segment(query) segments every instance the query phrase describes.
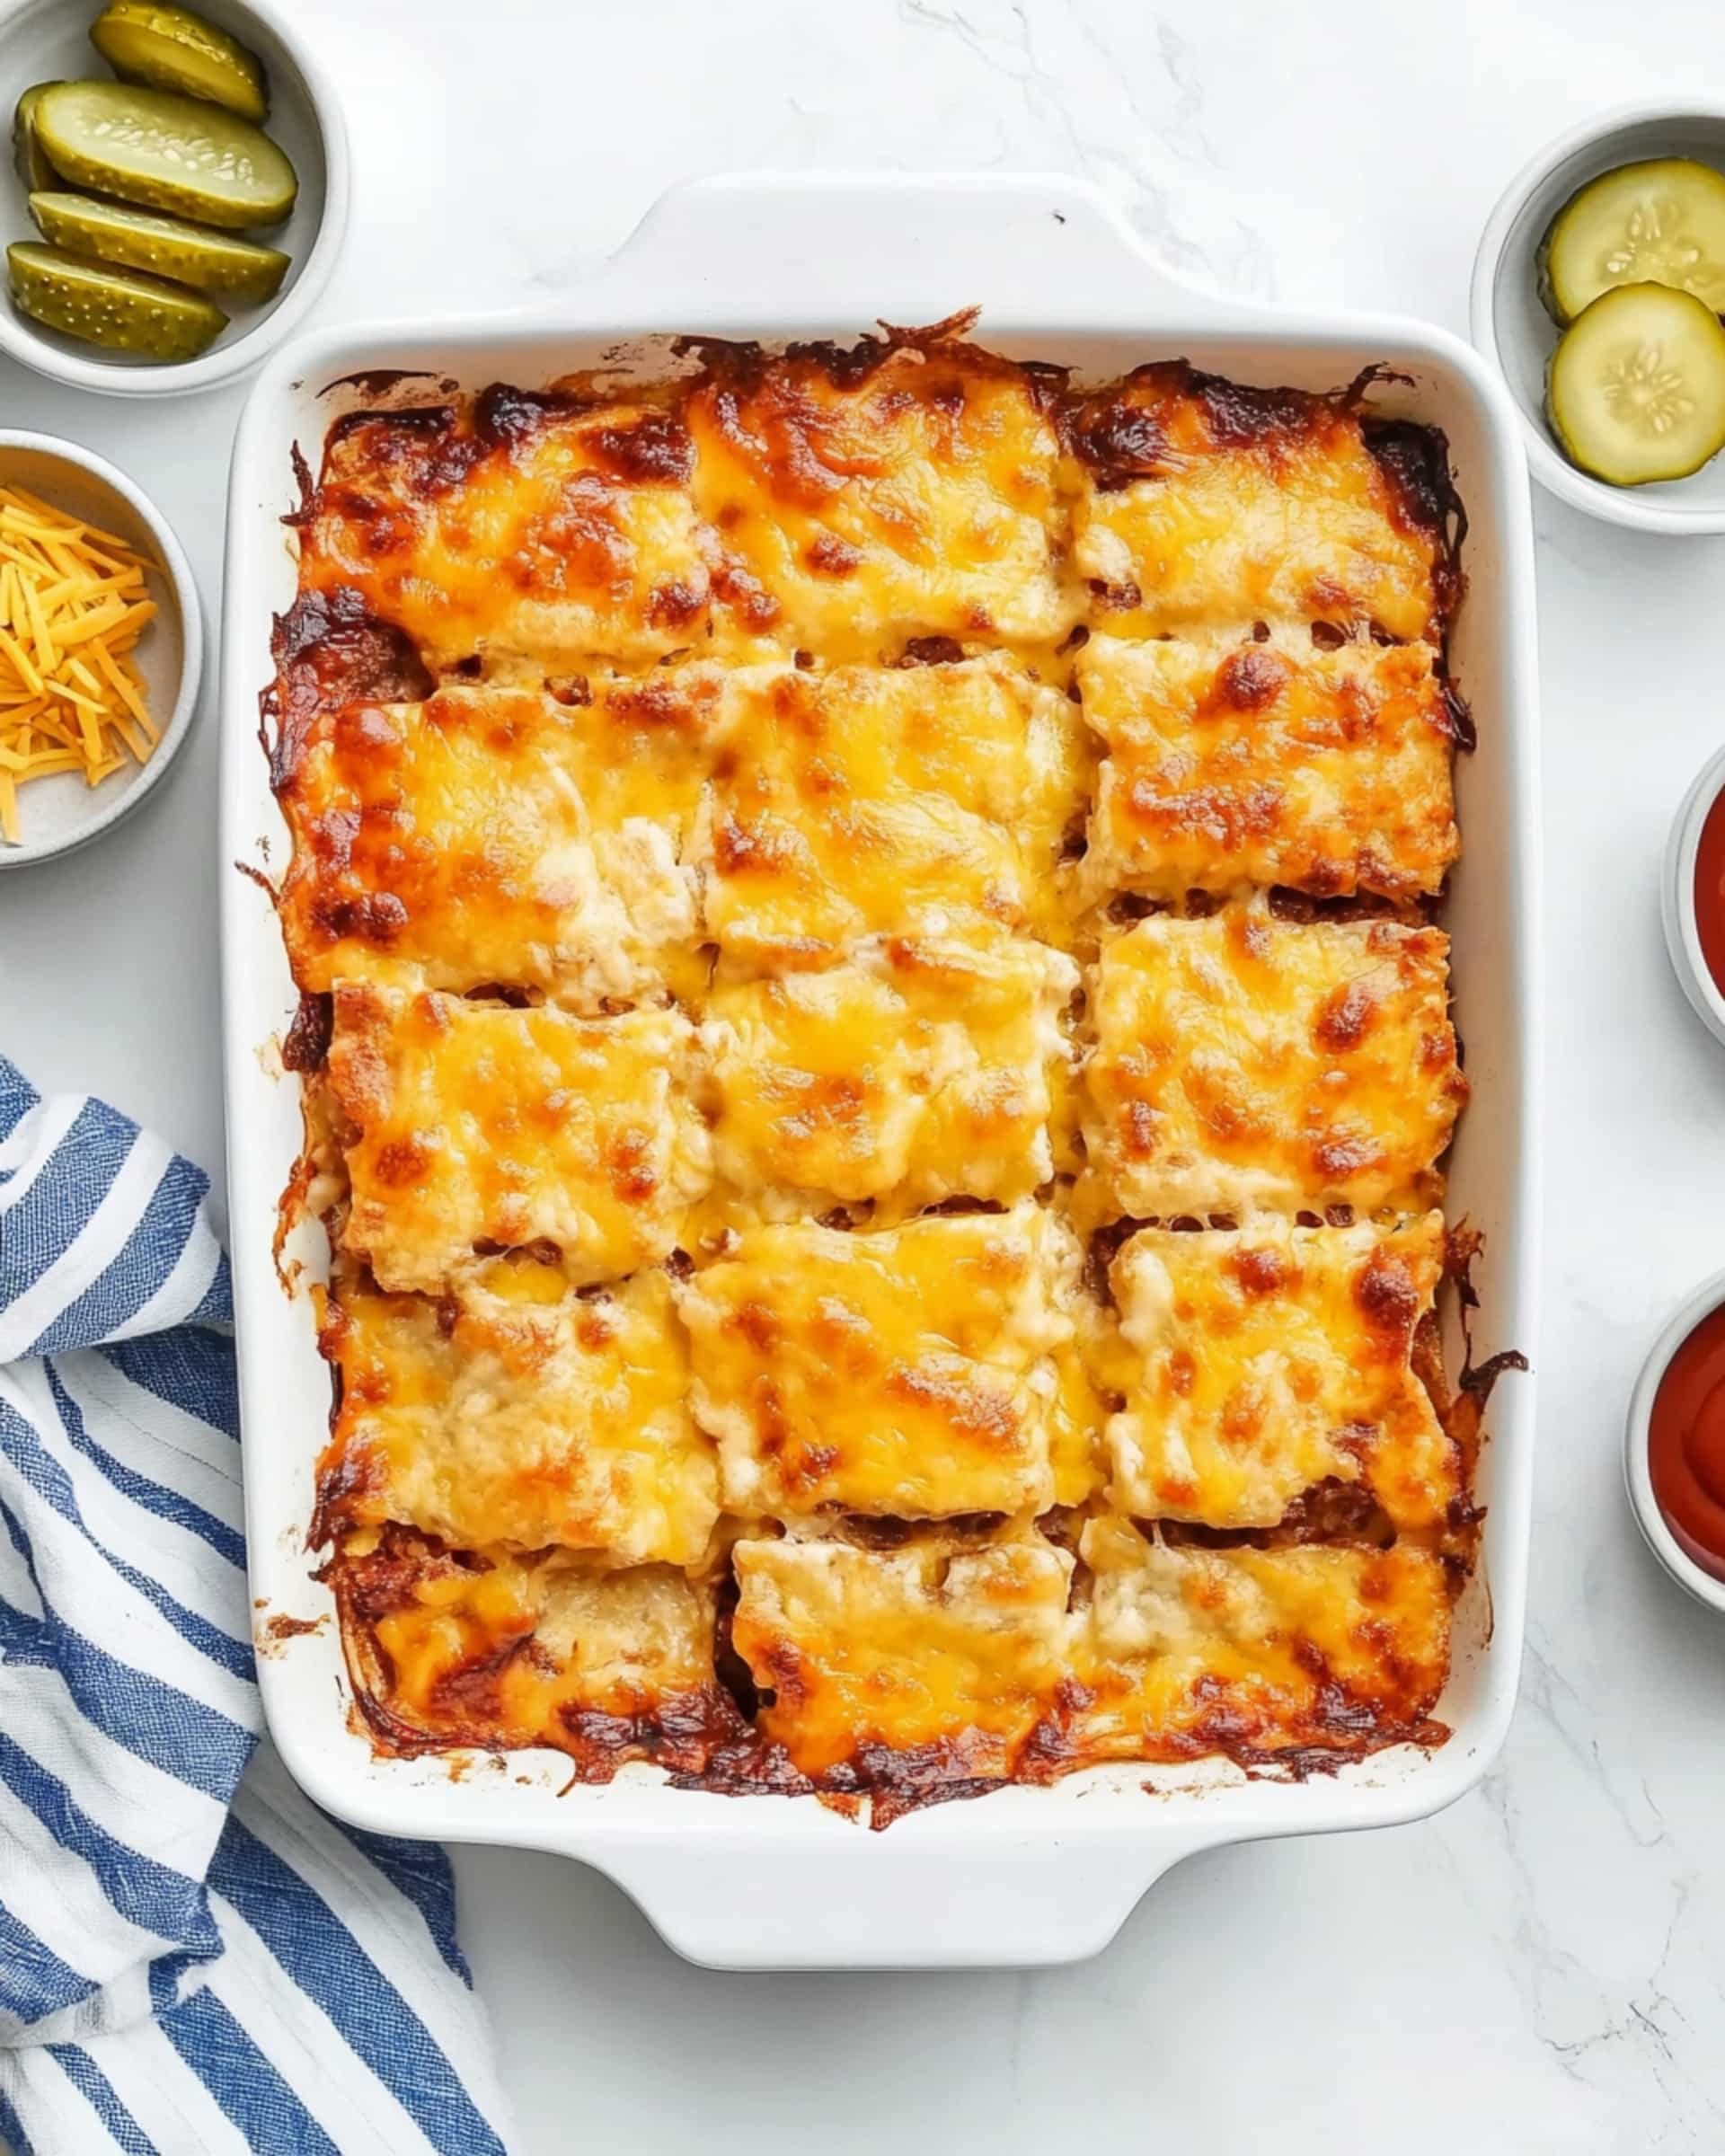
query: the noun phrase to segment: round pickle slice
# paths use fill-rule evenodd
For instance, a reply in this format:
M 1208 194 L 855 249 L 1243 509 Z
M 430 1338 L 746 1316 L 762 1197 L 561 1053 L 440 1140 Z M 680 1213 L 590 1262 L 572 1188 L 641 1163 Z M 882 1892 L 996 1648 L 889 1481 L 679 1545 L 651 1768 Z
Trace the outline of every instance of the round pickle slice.
M 6 249 L 11 295 L 22 311 L 44 325 L 84 341 L 159 362 L 193 359 L 209 346 L 228 319 L 212 301 L 164 279 L 137 272 L 122 272 L 31 243 L 20 243 Z
M 1561 325 L 1570 323 L 1606 290 L 1632 283 L 1653 282 L 1692 293 L 1717 314 L 1725 314 L 1725 173 L 1689 159 L 1671 158 L 1626 164 L 1606 173 L 1579 190 L 1558 213 L 1541 244 L 1539 265 L 1541 298 Z
M 285 252 L 169 216 L 68 192 L 47 191 L 30 195 L 29 210 L 43 238 L 57 247 L 125 268 L 143 270 L 205 291 L 248 302 L 266 302 L 277 293 L 291 259 Z
M 1643 283 L 1614 287 L 1591 303 L 1565 331 L 1552 359 L 1547 385 L 1547 413 L 1560 446 L 1576 466 L 1612 484 L 1624 487 L 1683 478 L 1698 470 L 1725 446 L 1725 326 L 1699 298 L 1659 283 Z
M 220 105 L 251 121 L 261 123 L 268 117 L 269 106 L 264 71 L 257 57 L 228 34 L 186 10 L 151 0 L 113 0 L 93 23 L 88 35 L 98 52 L 121 77 Z
M 254 127 L 206 102 L 120 83 L 80 82 L 46 88 L 33 113 L 33 122 L 53 168 L 71 184 L 228 229 L 273 225 L 288 216 L 298 187 L 292 165 L 277 146 Z
M 37 134 L 34 120 L 35 109 L 47 90 L 59 85 L 50 82 L 31 86 L 22 93 L 14 110 L 13 130 L 13 157 L 18 175 L 27 192 L 56 187 L 59 179 L 49 163 Z

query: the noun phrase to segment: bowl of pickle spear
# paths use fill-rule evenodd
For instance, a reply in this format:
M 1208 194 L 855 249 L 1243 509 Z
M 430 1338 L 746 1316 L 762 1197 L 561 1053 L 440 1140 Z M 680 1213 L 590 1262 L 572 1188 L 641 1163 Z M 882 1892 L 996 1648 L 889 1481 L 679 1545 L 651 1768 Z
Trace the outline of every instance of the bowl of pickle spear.
M 0 24 L 0 115 L 11 110 L 11 162 L 0 181 L 0 236 L 5 246 L 5 296 L 0 300 L 0 349 L 52 378 L 125 396 L 174 394 L 230 380 L 258 364 L 305 313 L 327 280 L 344 235 L 349 190 L 346 133 L 332 92 L 297 34 L 262 1 L 201 0 L 196 11 L 163 0 L 28 1 Z

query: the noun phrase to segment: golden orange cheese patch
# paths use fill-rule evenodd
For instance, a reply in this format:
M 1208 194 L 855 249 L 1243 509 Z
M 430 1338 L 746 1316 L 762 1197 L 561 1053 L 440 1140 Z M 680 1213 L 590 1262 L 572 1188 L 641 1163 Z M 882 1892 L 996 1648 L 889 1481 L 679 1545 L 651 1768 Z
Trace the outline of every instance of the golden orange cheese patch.
M 1070 1058 L 1061 1016 L 1079 986 L 1078 968 L 1057 950 L 1002 937 L 974 942 L 888 938 L 854 947 L 845 961 L 821 971 L 721 983 L 708 999 L 701 1035 L 712 1077 L 715 1171 L 739 1189 L 788 1211 L 866 1201 L 897 1214 L 959 1196 L 1007 1201 L 1029 1196 L 1055 1171 L 1049 1128 L 1057 1080 Z
M 696 847 L 705 877 L 707 932 L 723 949 L 768 965 L 811 965 L 868 934 L 1015 931 L 1057 936 L 1068 890 L 1062 848 L 1082 810 L 1080 726 L 1072 703 L 1001 656 L 960 663 L 893 668 L 850 667 L 818 675 L 791 668 L 742 669 L 730 674 L 718 727 L 712 785 Z
M 1247 885 L 1286 886 L 1327 897 L 1368 892 L 1399 899 L 1438 891 L 1459 849 L 1450 783 L 1453 721 L 1429 646 L 1356 643 L 1316 649 L 1304 629 L 1263 635 L 1234 632 L 1179 641 L 1092 637 L 1075 661 L 1086 718 L 1107 742 L 1084 875 L 1096 895 L 1128 889 L 1177 901 L 1193 889 L 1224 894 Z
M 1077 618 L 1077 595 L 1061 573 L 1063 505 L 1057 483 L 1061 446 L 1045 400 L 1031 377 L 967 346 L 928 341 L 860 352 L 854 369 L 836 370 L 818 350 L 721 355 L 686 407 L 694 453 L 694 499 L 721 548 L 718 579 L 787 649 L 804 649 L 831 662 L 895 660 L 915 638 L 1054 645 Z
M 1376 631 L 1403 642 L 1441 637 L 1449 605 L 1444 506 L 1428 466 L 1431 446 L 1416 429 L 1375 433 L 1349 400 L 1278 389 L 1252 390 L 1168 362 L 1146 367 L 1076 406 L 1067 424 L 1084 481 L 1074 519 L 1073 561 L 1092 589 L 1092 623 L 1119 636 L 1182 635 L 1225 624 L 1323 623 L 1349 633 Z
M 1467 1092 L 1447 1012 L 1447 940 L 1441 931 L 1384 921 L 1284 922 L 1259 906 L 1230 906 L 1206 919 L 1154 915 L 1106 942 L 1090 980 L 1090 1007 L 1097 1041 L 1086 1064 L 1084 1125 L 1097 1202 L 1114 1215 L 1162 1218 L 1410 1204 L 1422 1206 L 1442 1188 L 1434 1169 Z
M 1434 1212 L 1405 1224 L 1305 1227 L 1274 1217 L 1227 1231 L 1142 1230 L 1121 1248 L 1111 1271 L 1120 1324 L 1111 1374 L 1125 1404 L 1109 1421 L 1112 1503 L 1128 1515 L 1195 1521 L 1217 1529 L 1274 1527 L 1304 1492 L 1333 1479 L 1367 1490 L 1397 1528 L 1439 1528 L 1462 1489 L 1462 1459 L 1410 1362 L 1417 1327 L 1431 1311 L 1444 1261 L 1443 1216 Z
M 332 1093 L 355 1133 L 344 1148 L 352 1200 L 341 1241 L 388 1289 L 439 1292 L 488 1252 L 544 1243 L 574 1283 L 615 1278 L 667 1256 L 678 1243 L 684 1213 L 710 1182 L 708 1135 L 689 1096 L 686 1073 L 694 1037 L 688 1021 L 674 1010 L 641 1009 L 608 1018 L 578 1019 L 547 1009 L 516 1009 L 445 995 L 341 985 L 336 990 L 329 1068 Z
M 733 1253 L 705 1268 L 677 1292 L 689 1334 L 694 1417 L 717 1440 L 723 1502 L 739 1514 L 799 1517 L 830 1507 L 871 1515 L 938 1517 L 966 1512 L 1041 1510 L 1056 1498 L 1049 1434 L 1059 1375 L 1053 1356 L 1074 1339 L 1079 1250 L 1064 1226 L 1044 1209 L 1025 1204 L 1004 1213 L 924 1217 L 887 1233 L 844 1233 L 808 1223 L 745 1232 Z
M 550 1546 L 610 1552 L 623 1560 L 693 1565 L 703 1558 L 718 1514 L 715 1462 L 688 1414 L 686 1348 L 663 1273 L 645 1270 L 611 1292 L 578 1297 L 552 1267 L 496 1260 L 449 1300 L 369 1293 L 349 1285 L 323 1343 L 341 1378 L 341 1396 L 322 1482 L 332 1520 L 359 1526 L 399 1520 L 457 1548 L 480 1543 L 529 1552 Z
M 1088 1524 L 1080 1546 L 1092 1579 L 1089 1605 L 1080 1618 L 1073 1660 L 1083 1690 L 1063 1731 L 1070 1759 L 1189 1760 L 1216 1751 L 1270 1756 L 1291 1749 L 1346 1754 L 1358 1749 L 1362 1728 L 1381 1741 L 1432 1736 L 1426 1722 L 1447 1673 L 1451 1590 L 1442 1558 L 1415 1545 L 1381 1550 L 1334 1543 L 1267 1550 L 1166 1545 L 1115 1516 Z

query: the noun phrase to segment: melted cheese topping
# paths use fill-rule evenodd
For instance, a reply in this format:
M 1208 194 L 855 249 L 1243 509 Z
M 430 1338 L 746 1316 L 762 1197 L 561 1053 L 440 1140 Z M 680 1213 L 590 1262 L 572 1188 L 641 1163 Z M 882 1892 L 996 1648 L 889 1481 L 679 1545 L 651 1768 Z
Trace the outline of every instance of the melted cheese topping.
M 1154 1218 L 1350 1204 L 1366 1212 L 1436 1194 L 1434 1166 L 1466 1094 L 1446 1011 L 1447 937 L 1384 922 L 1288 923 L 1252 906 L 1229 906 L 1208 919 L 1151 916 L 1105 946 L 1091 987 L 1098 1043 L 1086 1067 L 1085 1135 L 1099 1197 L 1112 1213 Z
M 1067 879 L 1059 864 L 1064 834 L 1082 809 L 1080 730 L 1072 704 L 1001 656 L 959 664 L 889 669 L 856 667 L 820 676 L 783 667 L 733 674 L 719 738 L 711 807 L 698 845 L 707 877 L 706 917 L 710 935 L 727 950 L 802 964 L 873 932 L 938 933 L 969 923 L 1048 930 L 1060 919 Z
M 863 373 L 836 372 L 816 352 L 719 365 L 691 397 L 686 413 L 695 447 L 694 499 L 722 549 L 715 582 L 754 598 L 753 619 L 788 649 L 805 649 L 832 659 L 891 660 L 916 636 L 1057 643 L 1076 616 L 1075 602 L 1058 570 L 1063 515 L 1056 489 L 1059 441 L 1027 376 L 986 355 L 951 346 L 894 350 Z
M 659 1734 L 680 1701 L 690 1721 L 712 1696 L 712 1593 L 670 1566 L 616 1570 L 558 1553 L 536 1559 L 489 1551 L 454 1559 L 428 1545 L 404 1557 L 394 1549 L 348 1560 L 343 1574 L 348 1592 L 363 1595 L 376 1613 L 370 1630 L 387 1664 L 387 1717 L 393 1733 L 485 1746 L 552 1745 L 574 1752 L 583 1779 L 604 1780 L 625 1759 L 650 1754 L 677 1764 L 678 1748 Z M 698 1768 L 710 1744 L 687 1761 Z
M 1084 869 L 1087 885 L 1101 895 L 1125 888 L 1175 900 L 1192 888 L 1223 892 L 1243 883 L 1289 886 L 1325 896 L 1368 891 L 1400 898 L 1437 891 L 1459 850 L 1451 791 L 1449 722 L 1430 647 L 1349 644 L 1330 651 L 1314 649 L 1305 632 L 1280 632 L 1266 641 L 1224 634 L 1199 641 L 1091 640 L 1075 664 L 1087 720 L 1109 742 Z
M 1080 410 L 1075 433 L 1090 472 L 1075 512 L 1074 563 L 1100 590 L 1092 605 L 1100 624 L 1117 635 L 1143 636 L 1251 621 L 1325 622 L 1351 632 L 1378 626 L 1396 640 L 1413 641 L 1439 633 L 1442 612 L 1436 575 L 1442 546 L 1369 446 L 1358 414 L 1330 399 L 1278 391 L 1242 393 L 1175 364 L 1144 367 Z
M 816 1775 L 851 1761 L 869 1746 L 939 1747 L 943 1758 L 924 1763 L 932 1776 L 994 1779 L 1009 1773 L 1062 1673 L 1068 1644 L 1067 1592 L 1074 1562 L 1066 1551 L 1024 1539 L 955 1551 L 937 1540 L 881 1553 L 832 1542 L 741 1542 L 733 1552 L 740 1595 L 731 1636 L 759 1684 L 775 1695 L 761 1720 L 802 1771 Z
M 1421 1726 L 1443 1685 L 1448 1657 L 1450 1597 L 1442 1559 L 1413 1546 L 1378 1551 L 1349 1546 L 1208 1550 L 1150 1543 L 1127 1522 L 1111 1518 L 1090 1522 L 1081 1545 L 1093 1584 L 1075 1658 L 1087 1699 L 1074 1718 L 1069 1738 L 1078 1757 L 1181 1760 L 1218 1751 L 1246 1757 L 1292 1746 L 1354 1753 L 1424 1731 Z
M 571 1281 L 612 1278 L 663 1258 L 678 1243 L 684 1213 L 709 1182 L 707 1135 L 689 1096 L 693 1028 L 678 1012 L 645 1009 L 599 1021 L 342 983 L 336 988 L 329 1074 L 340 1107 L 358 1133 L 344 1148 L 353 1198 L 342 1243 L 390 1290 L 437 1291 L 472 1268 L 476 1245 L 510 1249 L 543 1241 L 553 1244 Z
M 624 1560 L 693 1564 L 703 1557 L 717 1516 L 715 1462 L 687 1412 L 687 1356 L 663 1272 L 647 1270 L 612 1293 L 577 1299 L 551 1268 L 496 1262 L 452 1304 L 346 1289 L 323 1345 L 341 1374 L 341 1401 L 323 1484 L 338 1520 L 353 1524 L 402 1521 L 456 1547 L 606 1549 Z
M 541 692 L 494 687 L 446 688 L 423 704 L 341 704 L 317 712 L 279 791 L 296 844 L 279 907 L 297 983 L 315 994 L 345 978 L 464 991 L 496 983 L 533 987 L 573 1006 L 641 995 L 688 975 L 697 924 L 694 871 L 683 864 L 702 782 L 704 716 L 717 692 L 712 670 L 693 668 L 636 686 L 613 684 L 575 706 Z
M 332 437 L 302 541 L 301 588 L 358 590 L 369 614 L 402 630 L 435 672 L 467 660 L 524 658 L 555 668 L 600 658 L 639 665 L 697 641 L 711 626 L 708 551 L 688 490 L 693 452 L 682 420 L 667 410 L 619 403 L 595 410 L 499 390 L 463 406 L 355 420 Z
M 1441 1214 L 1401 1224 L 1305 1228 L 1278 1219 L 1236 1232 L 1142 1231 L 1122 1248 L 1112 1268 L 1121 1348 L 1114 1375 L 1126 1404 L 1107 1424 L 1113 1470 L 1110 1502 L 1127 1514 L 1199 1522 L 1216 1528 L 1273 1527 L 1302 1493 L 1330 1478 L 1365 1484 L 1399 1529 L 1437 1527 L 1462 1489 L 1462 1461 L 1409 1362 L 1416 1326 L 1430 1312 L 1444 1263 L 1445 1234 Z
M 1079 1256 L 1076 1242 L 1050 1213 L 1025 1205 L 1008 1214 L 927 1217 L 886 1233 L 845 1233 L 808 1223 L 746 1232 L 734 1256 L 706 1268 L 677 1292 L 689 1332 L 694 1417 L 719 1441 L 723 1502 L 736 1512 L 794 1516 L 832 1505 L 871 1515 L 936 1517 L 973 1511 L 1039 1509 L 1054 1500 L 1048 1411 L 1058 1383 L 1050 1354 L 1072 1338 Z
M 1446 940 L 1434 929 L 1272 916 L 1266 886 L 1408 901 L 1439 890 L 1456 850 L 1441 645 L 1458 587 L 1441 437 L 1361 418 L 1348 397 L 1242 388 L 1169 363 L 1091 393 L 968 347 L 953 323 L 841 351 L 701 346 L 679 378 L 643 388 L 602 375 L 340 423 L 300 517 L 301 593 L 277 629 L 275 782 L 295 843 L 279 911 L 297 985 L 334 1012 L 326 1067 L 314 1075 L 305 1167 L 340 1243 L 323 1347 L 341 1381 L 319 1507 L 360 1704 L 390 1745 L 556 1745 L 590 1780 L 636 1757 L 722 1788 L 818 1786 L 883 1823 L 909 1804 L 1104 1758 L 1367 1749 L 1427 1727 L 1446 1659 L 1450 1556 L 1468 1547 L 1464 1466 L 1416 1379 L 1443 1250 L 1435 1166 L 1464 1093 L 1446 1013 Z M 1088 1289 L 1075 1222 L 1127 1222 L 1105 1310 Z M 1200 891 L 1228 903 L 1114 931 L 1128 894 L 1179 906 Z M 314 1061 L 323 1006 L 305 1003 L 293 1060 Z M 1176 1234 L 1140 1223 L 1208 1214 L 1239 1224 Z M 745 1710 L 733 1647 L 763 1695 Z
M 1051 1175 L 1049 1068 L 1067 1057 L 1058 1017 L 1079 985 L 1078 968 L 1061 954 L 1035 944 L 995 940 L 984 946 L 892 940 L 867 944 L 829 971 L 721 985 L 711 996 L 701 1032 L 715 1085 L 714 1162 L 719 1177 L 757 1196 L 781 1190 L 799 1207 L 889 1198 L 907 1209 L 958 1195 L 1007 1200 L 1026 1197 Z

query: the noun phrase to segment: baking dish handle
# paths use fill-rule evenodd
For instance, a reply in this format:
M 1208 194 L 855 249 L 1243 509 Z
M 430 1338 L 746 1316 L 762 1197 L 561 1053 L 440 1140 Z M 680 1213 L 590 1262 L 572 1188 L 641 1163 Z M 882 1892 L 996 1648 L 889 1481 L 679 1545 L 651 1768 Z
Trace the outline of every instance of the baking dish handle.
M 831 1816 L 817 1823 L 831 1831 L 738 1841 L 695 1832 L 590 1847 L 580 1852 L 627 1893 L 669 1946 L 690 1961 L 708 1967 L 752 1970 L 1028 1967 L 1078 1961 L 1102 1951 L 1155 1880 L 1178 1861 L 1219 1838 L 1185 1825 L 1111 1833 L 1075 1819 L 1071 1833 L 953 1833 L 951 1822 L 971 1826 L 970 1807 L 898 1822 L 881 1835 Z M 988 1801 L 1010 1805 L 1015 1793 L 1004 1791 Z
M 1263 318 L 1266 311 L 1178 278 L 1098 190 L 1068 175 L 949 175 L 761 172 L 709 177 L 678 184 L 659 198 L 616 253 L 594 272 L 588 287 L 617 297 L 613 317 L 622 323 L 638 308 L 683 307 L 688 323 L 713 328 L 851 318 L 864 294 L 870 308 L 899 323 L 929 323 L 968 305 L 1017 331 L 1047 317 L 1050 329 L 1082 314 L 1100 329 L 1128 322 L 1140 333 L 1146 324 L 1145 286 L 1160 288 L 1181 329 L 1229 326 Z

